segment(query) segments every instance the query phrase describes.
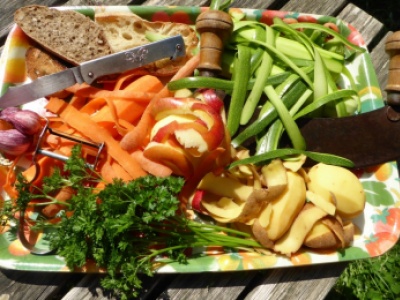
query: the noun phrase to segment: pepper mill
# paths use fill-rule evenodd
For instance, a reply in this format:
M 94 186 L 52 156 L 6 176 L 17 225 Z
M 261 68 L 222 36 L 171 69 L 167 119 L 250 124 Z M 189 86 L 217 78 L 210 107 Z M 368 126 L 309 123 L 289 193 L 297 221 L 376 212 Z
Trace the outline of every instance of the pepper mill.
M 400 31 L 397 31 L 388 37 L 385 44 L 385 49 L 390 58 L 389 65 L 388 76 L 388 80 L 386 88 L 387 94 L 387 104 L 391 106 L 400 106 Z
M 200 34 L 200 62 L 198 67 L 201 76 L 215 77 L 221 71 L 221 61 L 224 45 L 232 31 L 233 27 L 233 23 L 229 14 L 219 10 L 208 10 L 199 15 L 196 21 L 196 29 Z

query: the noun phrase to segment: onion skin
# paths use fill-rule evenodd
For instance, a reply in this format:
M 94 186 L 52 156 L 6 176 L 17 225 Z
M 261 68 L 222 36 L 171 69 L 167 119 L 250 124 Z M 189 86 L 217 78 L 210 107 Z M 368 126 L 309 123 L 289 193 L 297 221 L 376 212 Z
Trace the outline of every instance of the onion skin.
M 22 133 L 16 129 L 9 129 L 5 130 L 0 130 L 0 151 L 8 155 L 17 156 L 22 154 L 28 150 L 32 143 L 32 137 L 26 135 Z
M 11 116 L 17 112 L 22 110 L 18 107 L 8 107 L 4 109 L 0 112 L 0 118 L 3 119 L 7 121 L 9 121 L 9 116 Z
M 11 123 L 12 123 L 14 127 L 22 133 L 28 135 L 32 135 L 36 134 L 40 131 L 41 127 L 40 116 L 36 113 L 32 111 L 28 110 L 19 110 L 12 113 L 7 114 L 6 120 Z

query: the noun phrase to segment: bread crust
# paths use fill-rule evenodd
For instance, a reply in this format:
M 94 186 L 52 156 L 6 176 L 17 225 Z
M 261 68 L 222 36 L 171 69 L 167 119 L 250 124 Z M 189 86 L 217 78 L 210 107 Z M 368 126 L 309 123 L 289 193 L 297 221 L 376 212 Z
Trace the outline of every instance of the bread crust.
M 150 22 L 133 13 L 117 12 L 102 12 L 95 15 L 95 22 L 99 24 L 102 28 L 106 37 L 110 44 L 113 51 L 117 52 L 151 43 L 145 36 L 149 33 L 169 37 L 179 35 L 183 37 L 186 49 L 186 57 L 180 58 L 173 61 L 164 58 L 145 67 L 152 73 L 159 76 L 169 76 L 175 73 L 191 57 L 193 52 L 198 46 L 199 39 L 195 30 L 189 25 L 180 23 L 164 22 Z
M 14 21 L 30 38 L 39 44 L 48 51 L 52 53 L 61 59 L 74 65 L 106 55 L 111 54 L 112 50 L 100 26 L 89 18 L 73 10 L 60 10 L 38 5 L 33 5 L 20 8 L 14 13 Z
M 25 56 L 26 65 L 27 69 L 27 74 L 30 79 L 34 80 L 42 76 L 49 75 L 55 73 L 60 72 L 68 68 L 59 61 L 41 49 L 35 46 L 30 46 L 27 50 Z
M 25 56 L 25 61 L 26 65 L 27 75 L 32 81 L 40 77 L 60 72 L 68 68 L 58 60 L 47 52 L 36 46 L 30 46 L 27 50 Z M 70 95 L 70 92 L 63 90 L 50 95 L 61 98 L 65 98 Z

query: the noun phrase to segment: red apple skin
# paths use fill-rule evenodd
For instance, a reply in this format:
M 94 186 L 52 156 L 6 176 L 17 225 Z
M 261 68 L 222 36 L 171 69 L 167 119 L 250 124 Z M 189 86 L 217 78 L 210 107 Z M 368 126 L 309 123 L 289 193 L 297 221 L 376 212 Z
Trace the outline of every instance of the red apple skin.
M 152 141 L 160 143 L 163 143 L 168 140 L 171 136 L 178 128 L 178 122 L 174 121 L 160 128 L 150 141 Z
M 186 111 L 188 111 L 188 103 L 187 99 L 191 99 L 189 98 L 183 98 L 167 97 L 165 98 L 160 98 L 156 100 L 155 101 L 153 105 L 152 104 L 151 114 L 157 121 L 161 119 L 167 115 L 174 114 L 182 114 Z M 185 106 L 186 103 L 186 108 Z
M 196 116 L 196 111 L 200 110 L 207 113 L 213 121 L 210 129 L 200 125 L 207 123 L 199 118 L 199 122 L 183 123 L 172 122 L 160 129 L 153 138 L 152 141 L 161 142 L 167 140 L 176 130 L 192 129 L 196 130 L 201 134 L 208 146 L 208 150 L 211 151 L 220 145 L 224 138 L 225 133 L 223 120 L 220 114 L 211 106 L 198 100 L 191 98 L 176 98 L 171 97 L 167 98 L 161 98 L 153 105 L 152 114 L 156 120 L 160 120 L 164 117 L 171 114 L 192 114 Z
M 205 192 L 204 190 L 198 189 L 194 192 L 194 193 L 192 201 L 192 206 L 193 210 L 203 213 L 203 211 L 201 203 L 203 199 Z
M 174 174 L 183 176 L 187 179 L 193 172 L 193 168 L 189 160 L 186 156 L 184 152 L 178 147 L 174 147 L 163 144 L 154 142 L 149 144 L 150 145 L 143 150 L 143 155 L 147 158 L 153 161 L 163 164 L 172 169 Z
M 217 94 L 214 90 L 210 89 L 203 89 L 199 90 L 199 94 L 200 92 L 205 103 L 214 109 L 217 113 L 221 113 L 224 104 L 222 100 Z

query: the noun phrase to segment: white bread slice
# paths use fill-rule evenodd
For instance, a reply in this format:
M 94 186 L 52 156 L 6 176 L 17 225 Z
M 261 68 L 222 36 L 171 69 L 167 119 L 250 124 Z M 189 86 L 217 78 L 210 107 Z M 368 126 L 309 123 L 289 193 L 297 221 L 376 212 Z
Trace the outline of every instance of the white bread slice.
M 101 27 L 89 18 L 73 10 L 59 10 L 44 6 L 34 5 L 20 8 L 14 13 L 14 20 L 19 27 L 33 40 L 39 44 L 48 51 L 62 59 L 74 65 L 78 65 L 83 62 L 113 53 L 103 32 Z
M 95 13 L 95 22 L 101 26 L 107 39 L 111 46 L 113 52 L 117 52 L 146 44 L 150 42 L 146 37 L 146 33 L 150 33 L 163 36 L 174 36 L 180 34 L 184 40 L 186 48 L 187 57 L 171 61 L 168 59 L 161 60 L 147 66 L 150 71 L 159 75 L 170 75 L 174 73 L 192 56 L 193 50 L 197 47 L 199 40 L 196 31 L 189 25 L 180 23 L 164 22 L 150 22 L 133 13 L 103 12 Z

